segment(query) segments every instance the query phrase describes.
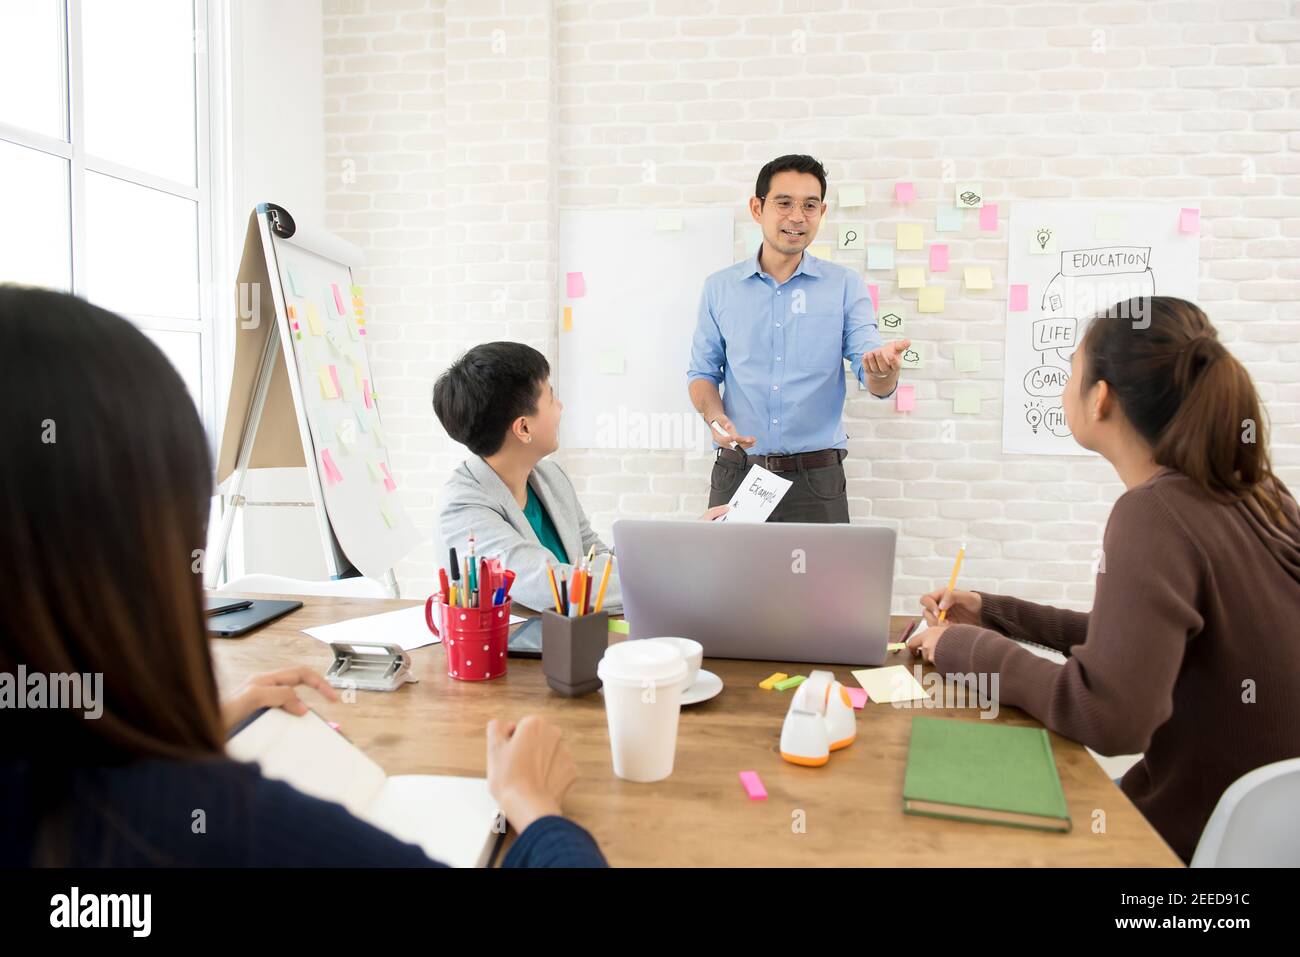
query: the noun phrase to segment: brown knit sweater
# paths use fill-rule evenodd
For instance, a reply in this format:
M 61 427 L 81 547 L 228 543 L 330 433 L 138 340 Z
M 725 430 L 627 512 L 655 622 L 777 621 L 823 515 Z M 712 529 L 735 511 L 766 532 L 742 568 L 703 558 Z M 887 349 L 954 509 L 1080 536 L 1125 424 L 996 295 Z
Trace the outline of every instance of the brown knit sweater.
M 1024 709 L 1050 729 L 1107 755 L 1145 753 L 1122 779 L 1122 789 L 1185 862 L 1190 859 L 1217 800 L 1235 779 L 1260 766 L 1300 755 L 1300 538 L 1257 519 L 1247 508 L 1214 502 L 1182 473 L 1164 470 L 1118 498 L 1107 523 L 1092 613 L 1073 612 L 1002 596 L 982 595 L 982 625 L 949 626 L 935 648 L 935 665 L 941 673 L 998 673 L 1000 702 Z M 1034 655 L 1007 637 L 1050 645 L 1069 656 L 1063 666 Z M 1289 495 L 1285 505 L 1293 519 L 1300 514 Z

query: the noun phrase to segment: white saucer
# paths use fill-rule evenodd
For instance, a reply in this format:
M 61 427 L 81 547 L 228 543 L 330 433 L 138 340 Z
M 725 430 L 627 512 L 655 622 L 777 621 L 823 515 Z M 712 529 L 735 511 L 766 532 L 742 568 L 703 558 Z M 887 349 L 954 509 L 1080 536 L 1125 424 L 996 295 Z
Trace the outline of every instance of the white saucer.
M 719 676 L 705 669 L 700 669 L 695 682 L 691 687 L 682 693 L 680 702 L 681 706 L 687 706 L 709 700 L 717 696 L 723 689 L 724 685 Z M 603 695 L 604 691 L 603 686 L 597 690 Z
M 705 669 L 700 669 L 692 686 L 681 694 L 681 705 L 686 706 L 709 700 L 717 696 L 724 688 L 723 682 L 719 676 Z

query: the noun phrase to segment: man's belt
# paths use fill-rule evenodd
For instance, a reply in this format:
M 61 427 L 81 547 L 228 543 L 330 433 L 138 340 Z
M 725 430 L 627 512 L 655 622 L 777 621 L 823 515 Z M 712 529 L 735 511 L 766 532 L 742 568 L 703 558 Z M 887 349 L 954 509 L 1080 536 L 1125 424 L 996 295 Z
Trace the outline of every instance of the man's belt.
M 717 460 L 731 462 L 743 467 L 759 465 L 774 473 L 798 471 L 802 469 L 822 468 L 838 464 L 844 458 L 844 449 L 830 449 L 786 455 L 751 455 L 739 449 L 719 448 L 717 452 Z

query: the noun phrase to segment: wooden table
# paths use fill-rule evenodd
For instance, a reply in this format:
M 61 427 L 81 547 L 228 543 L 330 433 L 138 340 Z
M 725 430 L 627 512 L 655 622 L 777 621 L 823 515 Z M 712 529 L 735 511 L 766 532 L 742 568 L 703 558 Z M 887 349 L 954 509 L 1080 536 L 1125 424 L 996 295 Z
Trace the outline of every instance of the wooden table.
M 492 716 L 513 720 L 534 712 L 561 726 L 580 773 L 565 801 L 565 812 L 595 835 L 612 866 L 724 866 L 1178 866 L 1182 863 L 1082 746 L 1052 733 L 1051 741 L 1073 824 L 1072 832 L 1061 834 L 903 815 L 901 798 L 911 718 L 922 714 L 980 721 L 976 709 L 910 709 L 870 703 L 859 713 L 857 741 L 818 770 L 794 766 L 779 758 L 778 741 L 790 694 L 758 689 L 758 682 L 775 671 L 806 675 L 812 667 L 831 668 L 844 683 L 856 687 L 849 667 L 707 658 L 704 666 L 724 679 L 720 696 L 681 711 L 674 773 L 653 785 L 627 782 L 613 776 L 602 695 L 566 700 L 547 687 L 539 660 L 510 659 L 508 675 L 486 682 L 462 682 L 447 677 L 441 644 L 412 651 L 417 682 L 393 693 L 357 692 L 355 703 L 328 703 L 312 690 L 302 697 L 389 772 L 485 776 L 485 726 Z M 304 663 L 323 671 L 331 660 L 327 645 L 301 633 L 303 628 L 414 605 L 408 601 L 308 597 L 302 609 L 242 639 L 213 639 L 214 658 L 223 693 L 231 691 L 250 674 Z M 769 794 L 767 801 L 749 801 L 737 779 L 740 770 L 757 770 Z M 1018 709 L 1001 708 L 996 722 L 1038 727 L 1038 723 Z M 913 666 L 917 660 L 905 652 L 891 654 L 886 663 Z M 909 619 L 896 616 L 892 622 L 893 641 Z

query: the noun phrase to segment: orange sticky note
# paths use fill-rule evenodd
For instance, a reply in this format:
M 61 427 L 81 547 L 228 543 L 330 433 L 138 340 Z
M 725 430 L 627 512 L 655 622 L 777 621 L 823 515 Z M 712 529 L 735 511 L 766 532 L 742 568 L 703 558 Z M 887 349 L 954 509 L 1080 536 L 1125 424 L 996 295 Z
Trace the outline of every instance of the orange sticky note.
M 563 309 L 563 320 L 562 327 L 564 332 L 571 332 L 573 327 L 572 314 L 572 306 L 565 306 Z

